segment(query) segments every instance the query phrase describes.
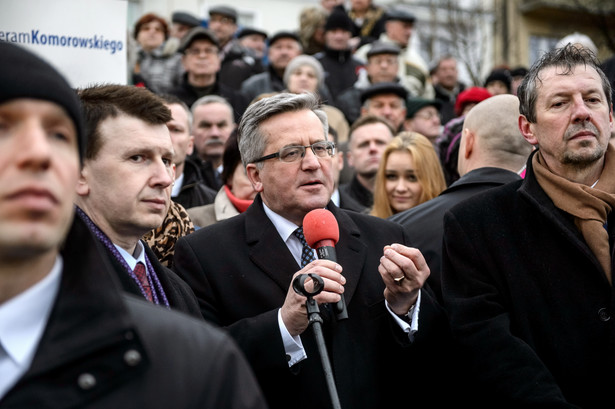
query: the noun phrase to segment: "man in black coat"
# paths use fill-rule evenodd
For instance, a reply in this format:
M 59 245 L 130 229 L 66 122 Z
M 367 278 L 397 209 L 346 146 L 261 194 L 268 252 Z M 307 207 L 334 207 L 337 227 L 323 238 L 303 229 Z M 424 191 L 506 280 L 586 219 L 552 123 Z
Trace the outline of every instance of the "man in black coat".
M 183 54 L 182 61 L 185 71 L 180 85 L 173 89 L 170 93 L 178 97 L 190 108 L 199 98 L 209 95 L 218 95 L 226 99 L 232 105 L 235 121 L 238 122 L 248 104 L 246 97 L 238 91 L 220 82 L 219 75 L 221 68 L 221 63 L 219 55 L 220 47 L 217 37 L 209 30 L 202 27 L 195 27 L 186 34 L 181 43 L 179 50 Z
M 523 137 L 518 128 L 519 100 L 515 95 L 500 95 L 486 100 L 476 105 L 465 118 L 461 140 L 459 162 L 459 172 L 462 177 L 443 192 L 439 196 L 420 205 L 390 217 L 390 220 L 401 224 L 405 229 L 412 246 L 420 249 L 430 268 L 430 276 L 427 281 L 438 297 L 441 297 L 441 255 L 443 231 L 443 220 L 445 212 L 461 201 L 485 190 L 511 182 L 520 180 L 519 172 L 523 169 L 532 147 Z
M 85 138 L 78 99 L 66 81 L 50 66 L 32 54 L 10 43 L 0 42 L 0 52 L 7 63 L 0 66 L 0 115 L 3 119 L 0 167 L 0 406 L 8 408 L 115 408 L 266 408 L 261 394 L 245 359 L 229 336 L 207 324 L 182 314 L 160 308 L 122 291 L 98 242 L 80 218 L 73 218 L 75 189 L 79 176 L 80 158 L 85 150 Z
M 194 137 L 192 133 L 192 126 L 193 118 L 192 113 L 186 104 L 173 95 L 163 95 L 166 107 L 171 111 L 172 119 L 167 124 L 173 145 L 174 153 L 173 159 L 175 167 L 175 179 L 172 187 L 171 196 L 173 201 L 178 203 L 186 209 L 213 203 L 216 195 L 217 191 L 206 185 L 198 165 L 190 157 L 194 151 Z
M 151 250 L 141 238 L 144 234 L 161 225 L 168 212 L 173 174 L 173 146 L 166 123 L 171 119 L 171 115 L 163 100 L 146 89 L 123 86 L 109 85 L 86 88 L 79 91 L 79 96 L 83 105 L 86 120 L 87 144 L 83 167 L 77 188 L 77 214 L 93 232 L 111 258 L 119 279 L 125 290 L 145 298 L 157 304 L 198 315 L 198 310 L 193 294 L 188 286 L 173 272 L 160 264 Z
M 393 407 L 400 397 L 391 391 L 391 383 L 401 382 L 417 388 L 412 400 L 418 408 L 428 401 L 432 403 L 445 396 L 430 393 L 436 385 L 445 386 L 449 373 L 445 366 L 450 348 L 446 348 L 446 323 L 429 290 L 422 286 L 429 273 L 420 251 L 402 245 L 406 240 L 402 227 L 377 218 L 338 208 L 329 201 L 333 187 L 332 161 L 335 150 L 327 138 L 326 116 L 318 107 L 317 97 L 311 94 L 281 94 L 260 100 L 249 107 L 239 127 L 239 146 L 249 179 L 259 193 L 246 212 L 196 232 L 179 240 L 175 251 L 175 269 L 195 290 L 204 317 L 228 329 L 246 354 L 272 408 L 332 408 L 319 355 L 305 307 L 306 298 L 293 290 L 291 283 L 299 274 L 316 273 L 324 280 L 324 291 L 315 296 L 324 317 L 324 335 L 342 408 L 360 408 Z M 308 261 L 314 251 L 301 242 L 300 227 L 307 212 L 327 206 L 339 223 L 339 242 L 336 248 L 338 263 L 327 260 Z M 337 320 L 332 307 L 323 304 L 339 302 L 343 293 L 349 318 Z
M 528 159 L 525 180 L 508 184 L 477 195 L 456 206 L 445 215 L 444 230 L 442 285 L 444 303 L 449 314 L 455 338 L 465 359 L 466 379 L 475 389 L 478 406 L 505 408 L 606 408 L 615 405 L 611 387 L 615 382 L 614 304 L 612 280 L 615 192 L 615 151 L 609 140 L 613 126 L 610 85 L 593 54 L 569 45 L 547 53 L 532 67 L 519 88 L 520 112 L 519 127 L 526 140 L 538 148 Z

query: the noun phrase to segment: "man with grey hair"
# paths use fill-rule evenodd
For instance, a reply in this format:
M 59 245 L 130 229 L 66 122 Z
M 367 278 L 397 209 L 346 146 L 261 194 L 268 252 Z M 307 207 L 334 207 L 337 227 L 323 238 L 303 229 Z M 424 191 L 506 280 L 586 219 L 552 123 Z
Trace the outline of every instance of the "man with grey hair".
M 406 245 L 402 226 L 362 214 L 337 208 L 330 200 L 334 185 L 332 167 L 335 145 L 327 139 L 327 121 L 315 95 L 282 93 L 255 102 L 247 110 L 239 127 L 239 147 L 248 176 L 258 193 L 252 205 L 243 213 L 180 239 L 176 247 L 175 269 L 195 290 L 204 318 L 226 328 L 238 342 L 251 363 L 271 408 L 331 408 L 319 353 L 305 307 L 306 298 L 293 290 L 292 282 L 300 274 L 315 273 L 324 280 L 324 290 L 313 298 L 321 305 L 324 332 L 342 407 L 358 409 L 393 406 L 400 396 L 390 391 L 390 383 L 400 379 L 421 391 L 412 401 L 437 400 L 438 395 L 427 391 L 446 382 L 447 372 L 442 370 L 447 353 L 445 330 L 447 325 L 429 289 L 423 286 L 429 272 L 421 252 Z M 302 226 L 307 212 L 327 207 L 339 223 L 339 243 L 336 248 L 337 261 L 315 260 L 314 253 L 304 240 Z M 344 294 L 348 318 L 337 317 L 333 304 L 339 301 Z
M 428 281 L 438 296 L 441 297 L 441 254 L 444 213 L 458 203 L 485 190 L 511 182 L 520 180 L 519 172 L 523 169 L 532 147 L 523 137 L 518 128 L 519 108 L 518 97 L 508 94 L 493 97 L 483 101 L 474 107 L 465 118 L 461 140 L 458 165 L 460 178 L 437 197 L 427 202 L 391 217 L 390 220 L 401 224 L 405 229 L 413 246 L 419 248 L 424 255 L 431 271 Z
M 613 126 L 611 88 L 594 55 L 572 44 L 548 52 L 533 65 L 518 90 L 520 105 L 519 127 L 525 139 L 537 147 L 528 160 L 525 178 L 474 196 L 454 207 L 445 216 L 442 261 L 442 293 L 460 355 L 464 360 L 465 375 L 472 395 L 480 401 L 471 407 L 525 408 L 531 407 L 602 408 L 615 406 L 611 388 L 615 381 L 613 334 L 615 330 L 613 303 L 613 240 L 615 226 L 615 148 L 608 143 Z
M 201 98 L 194 103 L 192 107 L 193 122 L 192 131 L 196 150 L 192 157 L 196 160 L 199 165 L 205 184 L 217 192 L 223 186 L 220 177 L 222 170 L 222 158 L 225 144 L 236 125 L 233 114 L 233 109 L 229 102 L 220 96 L 210 95 Z

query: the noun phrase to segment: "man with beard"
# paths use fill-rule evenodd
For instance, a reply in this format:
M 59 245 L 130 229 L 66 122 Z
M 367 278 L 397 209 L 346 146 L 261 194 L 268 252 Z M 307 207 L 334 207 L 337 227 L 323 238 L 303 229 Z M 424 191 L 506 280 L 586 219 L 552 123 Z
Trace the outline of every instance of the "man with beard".
M 514 407 L 605 408 L 615 404 L 611 389 L 615 379 L 615 366 L 612 359 L 615 355 L 613 307 L 613 238 L 615 231 L 615 149 L 609 143 L 613 122 L 611 87 L 594 54 L 570 45 L 546 53 L 530 70 L 518 90 L 520 105 L 519 127 L 525 139 L 537 148 L 528 161 L 525 178 L 472 197 L 445 214 L 443 254 L 443 298 L 465 365 L 468 384 L 476 388 L 477 406 L 505 408 Z

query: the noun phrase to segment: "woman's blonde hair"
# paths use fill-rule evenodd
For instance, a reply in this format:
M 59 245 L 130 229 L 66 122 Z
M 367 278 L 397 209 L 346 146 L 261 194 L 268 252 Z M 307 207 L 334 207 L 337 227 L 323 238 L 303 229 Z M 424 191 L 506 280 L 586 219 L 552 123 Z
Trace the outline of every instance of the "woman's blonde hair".
M 418 181 L 422 187 L 422 192 L 419 201 L 417 205 L 425 202 L 437 196 L 446 188 L 446 184 L 442 168 L 437 154 L 432 144 L 427 137 L 415 132 L 401 132 L 392 139 L 383 153 L 377 173 L 374 192 L 374 203 L 371 214 L 381 218 L 387 218 L 393 215 L 394 211 L 390 203 L 386 189 L 386 167 L 389 156 L 393 152 L 401 151 L 410 153 L 414 162 L 415 172 Z

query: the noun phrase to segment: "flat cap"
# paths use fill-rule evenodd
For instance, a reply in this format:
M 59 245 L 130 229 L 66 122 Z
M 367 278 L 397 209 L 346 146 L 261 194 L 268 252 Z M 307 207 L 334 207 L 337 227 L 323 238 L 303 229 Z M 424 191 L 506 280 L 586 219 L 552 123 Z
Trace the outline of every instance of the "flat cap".
M 289 38 L 294 40 L 301 45 L 301 41 L 299 37 L 295 32 L 289 31 L 277 31 L 269 40 L 269 46 L 273 45 L 275 42 L 281 39 L 285 38 Z
M 389 54 L 399 55 L 401 50 L 397 45 L 391 42 L 374 41 L 371 46 L 371 47 L 367 53 L 368 58 L 374 55 Z
M 183 24 L 190 27 L 194 27 L 198 26 L 202 23 L 198 18 L 191 14 L 186 12 L 178 11 L 172 14 L 171 22 L 176 23 Z
M 386 11 L 385 16 L 387 21 L 395 20 L 412 23 L 416 22 L 416 16 L 407 9 L 403 7 L 399 6 L 392 6 Z
M 420 97 L 411 97 L 406 100 L 406 106 L 407 110 L 406 114 L 406 118 L 413 118 L 416 113 L 422 109 L 428 106 L 433 106 L 439 111 L 442 105 L 441 101 L 434 99 L 428 99 Z
M 257 29 L 252 27 L 244 27 L 239 33 L 237 37 L 240 38 L 250 35 L 260 35 L 264 37 L 264 39 L 267 39 L 268 37 L 267 33 L 262 30 Z
M 362 91 L 360 97 L 362 105 L 366 100 L 378 95 L 389 94 L 394 94 L 406 101 L 408 94 L 407 90 L 401 85 L 397 83 L 389 82 L 383 82 L 374 84 L 367 88 Z
M 237 10 L 232 7 L 224 5 L 216 5 L 218 6 L 214 6 L 209 9 L 209 15 L 216 14 L 222 15 L 231 18 L 235 22 L 237 22 L 238 15 Z
M 195 40 L 202 39 L 208 40 L 219 48 L 220 48 L 219 42 L 217 38 L 214 33 L 210 30 L 202 26 L 198 26 L 193 28 L 183 37 L 179 47 L 179 51 L 183 53 Z

